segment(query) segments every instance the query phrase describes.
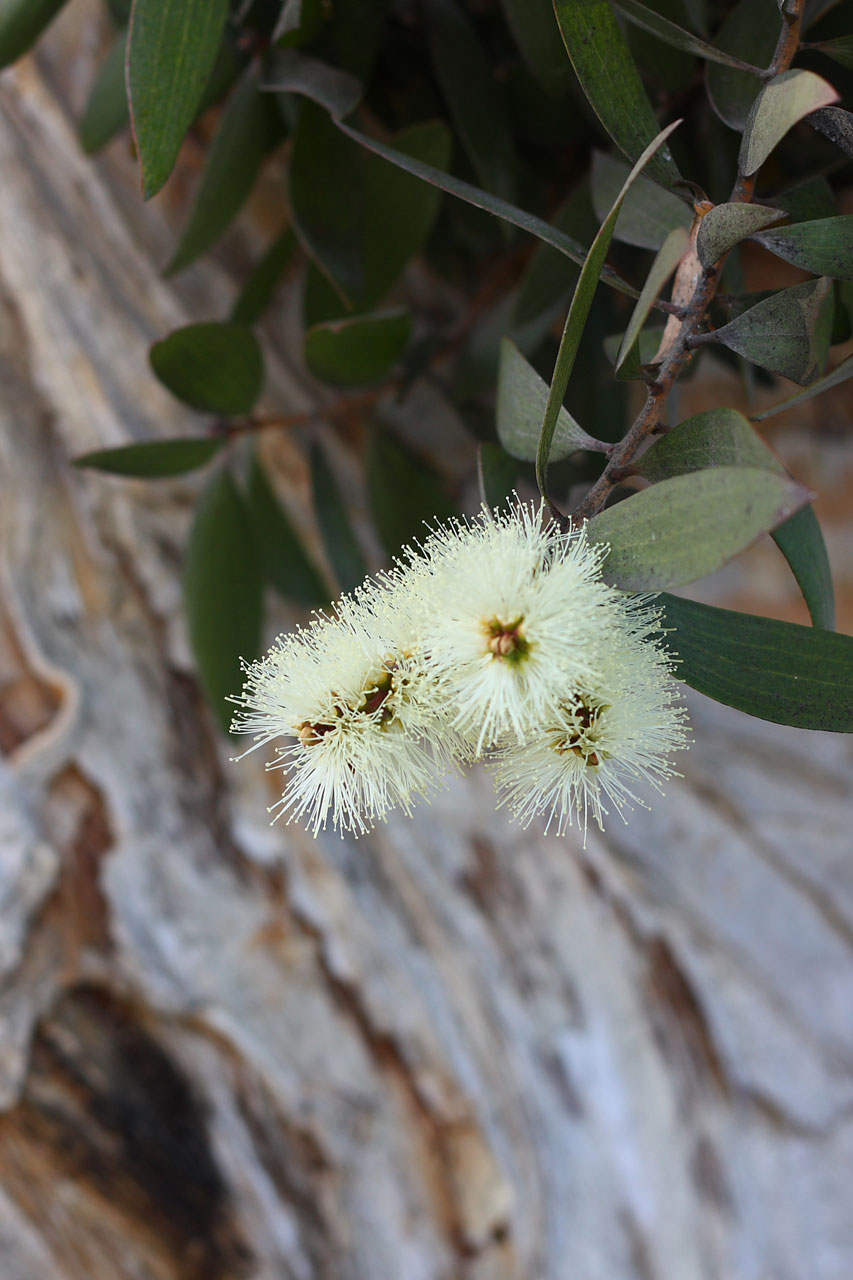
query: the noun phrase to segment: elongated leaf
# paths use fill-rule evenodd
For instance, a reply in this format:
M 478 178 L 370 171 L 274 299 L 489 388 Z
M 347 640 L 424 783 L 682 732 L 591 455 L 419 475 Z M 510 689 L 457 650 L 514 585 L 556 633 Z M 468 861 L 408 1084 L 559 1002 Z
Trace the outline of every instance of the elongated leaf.
M 834 217 L 795 224 L 759 234 L 753 237 L 766 248 L 778 256 L 804 270 L 842 280 L 853 280 L 853 215 L 840 215 Z
M 598 232 L 585 260 L 572 298 L 555 364 L 536 455 L 536 478 L 542 496 L 547 499 L 547 475 L 552 444 L 559 414 L 595 292 L 597 288 L 622 203 L 634 180 L 650 162 L 656 153 L 680 122 L 678 120 L 659 133 L 646 148 L 632 169 L 610 212 Z
M 363 95 L 363 86 L 357 76 L 295 50 L 281 49 L 273 52 L 266 61 L 261 85 L 262 90 L 296 93 L 309 98 L 336 117 L 346 117 L 357 107 Z
M 89 155 L 104 146 L 129 123 L 129 115 L 125 79 L 126 33 L 122 33 L 116 40 L 100 67 L 90 93 L 79 127 L 79 135 L 82 147 Z
M 379 537 L 388 554 L 394 556 L 405 545 L 424 536 L 426 522 L 442 521 L 459 514 L 450 499 L 443 481 L 430 465 L 389 432 L 377 425 L 371 435 L 365 465 L 369 503 Z
M 224 438 L 183 438 L 138 443 L 116 448 L 89 452 L 73 459 L 73 466 L 80 468 L 91 468 L 104 472 L 127 477 L 154 478 L 170 477 L 190 472 L 205 465 L 225 444 Z
M 342 592 L 351 591 L 363 581 L 367 574 L 367 566 L 359 546 L 340 491 L 324 454 L 318 446 L 313 446 L 311 453 L 311 465 L 314 505 L 325 550 Z
M 633 184 L 624 199 L 614 234 L 615 239 L 643 248 L 658 249 L 672 230 L 679 228 L 690 229 L 693 215 L 690 207 L 675 194 L 663 190 L 652 181 L 640 175 Z M 595 150 L 593 154 L 591 177 L 592 202 L 598 221 L 603 222 L 630 173 L 630 166 L 618 158 Z
M 329 602 L 330 592 L 320 573 L 308 555 L 298 534 L 279 502 L 257 452 L 254 452 L 250 466 L 247 498 L 249 512 L 256 539 L 257 549 L 256 554 L 266 580 L 285 598 L 307 606 L 319 606 Z
M 621 381 L 637 380 L 644 377 L 644 367 L 652 364 L 658 352 L 664 331 L 664 326 L 657 325 L 644 328 L 626 352 L 615 378 Z M 603 345 L 605 354 L 608 360 L 614 365 L 624 339 L 623 332 L 606 336 Z
M 839 93 L 821 77 L 808 70 L 796 69 L 782 73 L 764 86 L 753 104 L 744 130 L 739 157 L 739 166 L 742 173 L 748 176 L 756 172 L 788 131 L 801 119 L 813 112 L 837 102 Z
M 785 211 L 767 206 L 737 202 L 717 205 L 702 218 L 697 235 L 697 254 L 703 266 L 708 268 L 718 261 L 743 239 L 786 218 Z
M 514 200 L 517 164 L 502 101 L 481 41 L 463 10 L 451 0 L 423 0 L 426 34 L 434 72 L 447 105 L 454 128 L 482 185 L 504 199 Z
M 225 232 L 248 196 L 266 156 L 284 135 L 283 119 L 271 98 L 259 93 L 254 74 L 249 71 L 238 85 L 223 114 L 218 131 L 209 150 L 205 169 L 190 216 L 173 257 L 165 272 L 167 276 L 182 270 L 212 246 Z
M 807 503 L 809 492 L 788 478 L 760 467 L 712 467 L 664 480 L 603 511 L 586 525 L 591 541 L 610 545 L 602 573 L 606 581 L 627 591 L 643 591 L 683 585 L 713 572 Z
M 248 511 L 229 471 L 221 469 L 216 472 L 201 496 L 189 537 L 184 570 L 184 596 L 190 639 L 203 684 L 212 708 L 227 732 L 232 717 L 226 699 L 238 692 L 242 684 L 239 660 L 253 661 L 259 649 L 262 601 L 262 581 L 253 531 Z
M 689 232 L 685 228 L 679 227 L 671 231 L 658 252 L 644 284 L 618 351 L 616 361 L 616 372 L 620 372 L 637 340 L 655 301 L 687 251 L 690 240 Z
M 508 22 L 528 69 L 548 96 L 558 101 L 564 98 L 575 80 L 560 34 L 551 0 L 503 0 L 503 8 Z
M 306 334 L 304 351 L 307 366 L 316 377 L 335 385 L 364 385 L 380 381 L 401 358 L 408 344 L 411 332 L 411 317 L 403 308 L 314 325 Z
M 535 460 L 543 418 L 548 399 L 548 386 L 527 361 L 516 345 L 504 337 L 501 347 L 496 404 L 496 426 L 498 438 L 505 451 L 513 457 L 526 461 Z M 571 416 L 561 405 L 551 446 L 551 460 L 558 461 L 580 450 L 602 451 L 606 446 L 589 436 Z
M 760 367 L 779 373 L 801 384 L 806 384 L 814 375 L 817 359 L 815 332 L 818 314 L 830 284 L 824 277 L 783 290 L 757 303 L 714 333 L 714 339 Z
M 733 409 L 722 408 L 704 412 L 684 421 L 652 446 L 641 458 L 636 467 L 637 473 L 654 482 L 709 467 L 762 467 L 784 476 L 786 471 L 775 455 L 742 415 Z M 806 506 L 776 528 L 771 535 L 787 560 L 799 585 L 815 626 L 830 627 L 834 626 L 834 596 L 827 553 L 821 529 L 811 506 Z
M 776 414 L 798 405 L 846 381 L 853 376 L 853 354 L 844 360 L 830 372 L 805 387 L 803 391 L 760 412 L 752 415 L 752 421 L 762 421 Z
M 133 134 L 139 156 L 144 199 L 149 199 L 162 187 L 172 170 L 185 134 L 194 117 L 216 59 L 228 11 L 228 0 L 134 0 L 130 23 L 127 63 L 127 83 Z
M 477 454 L 478 478 L 482 502 L 492 509 L 500 507 L 513 491 L 518 473 L 518 463 L 498 444 L 490 442 L 478 445 Z
M 0 69 L 14 62 L 31 47 L 63 6 L 66 0 L 0 0 Z
M 572 261 L 580 264 L 584 261 L 586 252 L 584 246 L 543 220 L 429 164 L 406 155 L 368 135 L 362 133 L 337 120 L 339 130 L 373 152 L 415 176 L 535 236 L 558 250 Z M 628 296 L 637 297 L 637 291 L 611 269 L 606 267 L 601 278 L 607 284 Z
M 247 327 L 230 323 L 200 323 L 178 329 L 152 346 L 150 353 L 151 366 L 158 379 L 179 399 L 197 409 L 225 415 L 246 413 L 250 411 L 261 392 L 263 381 L 263 359 L 257 339 Z
M 807 122 L 822 133 L 849 156 L 853 156 L 853 114 L 845 109 L 835 106 L 829 106 L 813 112 L 806 118 Z
M 808 47 L 819 51 L 829 56 L 842 65 L 853 70 L 853 36 L 848 35 L 810 45 Z
M 630 161 L 635 162 L 659 135 L 657 121 L 624 37 L 607 0 L 554 0 L 554 6 L 563 39 L 582 87 L 605 129 Z M 648 162 L 649 175 L 667 187 L 678 181 L 680 176 L 669 151 L 662 148 Z
M 758 69 L 721 49 L 716 48 L 668 19 L 661 14 L 636 0 L 614 0 L 614 7 L 633 23 L 672 46 L 705 59 L 755 75 Z
M 666 643 L 679 655 L 678 677 L 707 696 L 762 719 L 804 728 L 842 732 L 853 732 L 853 638 L 828 631 L 730 611 L 663 594 L 657 600 L 664 609 L 662 624 L 670 629 Z
M 285 227 L 247 277 L 233 307 L 230 318 L 232 322 L 250 326 L 260 317 L 269 305 L 282 278 L 293 257 L 297 244 L 295 235 L 290 227 Z
M 512 314 L 513 325 L 521 327 L 544 324 L 543 337 L 564 306 L 566 297 L 576 282 L 578 274 L 577 265 L 547 243 L 537 245 L 528 263 L 517 292 Z M 591 240 L 597 229 L 597 223 L 591 206 L 588 185 L 585 181 L 580 181 L 554 215 L 553 224 L 558 230 L 574 237 L 579 244 Z M 565 54 L 561 42 L 560 48 L 564 58 Z
M 782 22 L 776 0 L 741 0 L 731 9 L 712 42 L 721 50 L 738 55 L 749 49 L 750 60 L 763 68 L 769 64 L 775 49 Z M 728 126 L 739 131 L 744 128 L 751 107 L 761 88 L 761 82 L 758 77 L 749 73 L 711 63 L 705 70 L 709 97 L 715 112 Z

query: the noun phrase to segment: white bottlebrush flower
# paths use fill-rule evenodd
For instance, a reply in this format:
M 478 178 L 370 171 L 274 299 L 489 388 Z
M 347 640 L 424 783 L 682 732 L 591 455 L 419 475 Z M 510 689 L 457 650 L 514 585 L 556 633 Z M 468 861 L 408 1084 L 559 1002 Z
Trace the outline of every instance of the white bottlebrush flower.
M 680 695 L 672 673 L 672 661 L 654 636 L 658 617 L 648 600 L 636 599 L 625 603 L 622 624 L 609 630 L 607 646 L 597 647 L 597 669 L 593 677 L 564 690 L 563 698 L 524 743 L 506 743 L 497 755 L 493 766 L 501 800 L 525 827 L 538 815 L 547 815 L 546 832 L 553 826 L 560 835 L 576 820 L 585 837 L 590 815 L 601 830 L 610 805 L 624 821 L 624 810 L 645 802 L 633 789 L 644 784 L 660 792 L 662 780 L 675 774 L 668 759 L 673 751 L 687 746 L 685 712 L 679 704 Z
M 493 516 L 489 511 L 469 523 L 455 522 L 435 530 L 401 576 L 409 578 L 420 605 L 420 631 L 428 664 L 446 692 L 455 724 L 476 755 L 510 733 L 523 742 L 535 730 L 569 687 L 592 677 L 597 669 L 597 653 L 609 623 L 614 593 L 600 581 L 601 550 L 589 545 L 582 530 L 563 535 L 555 526 L 543 527 L 541 511 L 516 501 L 505 514 Z
M 285 770 L 286 780 L 282 797 L 273 808 L 277 816 L 303 820 L 315 834 L 330 820 L 334 828 L 362 834 L 395 806 L 410 812 L 413 800 L 431 789 L 445 771 L 442 701 L 437 695 L 435 678 L 425 668 L 406 612 L 396 608 L 389 592 L 379 601 L 356 597 L 339 601 L 334 618 L 318 617 L 310 627 L 281 637 L 266 656 L 247 666 L 243 694 L 235 700 L 243 709 L 235 715 L 234 730 L 255 736 L 254 750 L 282 737 L 275 758 L 267 767 Z

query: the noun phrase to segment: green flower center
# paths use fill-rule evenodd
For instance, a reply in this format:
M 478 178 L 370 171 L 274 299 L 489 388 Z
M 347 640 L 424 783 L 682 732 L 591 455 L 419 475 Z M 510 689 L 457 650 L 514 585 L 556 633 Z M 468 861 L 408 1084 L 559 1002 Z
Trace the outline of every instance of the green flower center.
M 531 646 L 523 633 L 524 616 L 520 616 L 512 621 L 506 622 L 496 617 L 488 621 L 484 625 L 488 650 L 496 660 L 516 664 L 528 656 Z

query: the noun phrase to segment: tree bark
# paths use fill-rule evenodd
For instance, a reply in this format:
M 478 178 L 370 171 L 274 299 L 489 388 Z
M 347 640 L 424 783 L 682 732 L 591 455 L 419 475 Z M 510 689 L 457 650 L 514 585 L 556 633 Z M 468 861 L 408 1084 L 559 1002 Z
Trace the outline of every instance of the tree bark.
M 0 83 L 0 1069 L 0 1252 L 3 1280 L 796 1280 L 848 1280 L 853 1271 L 853 892 L 849 739 L 776 727 L 691 696 L 695 743 L 665 799 L 602 836 L 550 838 L 506 824 L 481 773 L 453 780 L 434 804 L 357 842 L 266 825 L 267 784 L 259 761 L 234 766 L 195 685 L 181 618 L 180 565 L 196 482 L 136 483 L 72 471 L 68 459 L 86 449 L 187 431 L 187 419 L 145 369 L 146 345 L 186 320 L 225 314 L 230 285 L 215 262 L 196 268 L 179 288 L 159 281 L 151 259 L 163 215 L 136 210 L 125 152 L 94 164 L 80 155 L 50 61 L 24 64 Z M 308 403 L 301 377 L 271 354 L 273 396 L 292 410 Z M 304 504 L 304 463 L 283 439 L 292 503 Z

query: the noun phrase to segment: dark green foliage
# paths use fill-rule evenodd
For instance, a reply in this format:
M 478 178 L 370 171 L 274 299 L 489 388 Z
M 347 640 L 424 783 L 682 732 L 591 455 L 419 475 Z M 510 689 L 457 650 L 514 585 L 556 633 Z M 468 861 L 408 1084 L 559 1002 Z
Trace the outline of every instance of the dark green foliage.
M 66 0 L 0 0 L 0 69 L 15 61 L 31 47 L 63 6 Z
M 341 591 L 348 591 L 358 586 L 364 579 L 367 573 L 367 565 L 360 549 L 343 499 L 323 451 L 318 446 L 311 451 L 311 462 L 314 504 L 323 542 Z
M 79 128 L 80 141 L 85 151 L 92 153 L 104 146 L 127 125 L 129 118 L 125 79 L 126 33 L 121 33 L 103 62 L 91 91 Z
M 184 474 L 205 466 L 225 444 L 225 438 L 213 438 L 176 439 L 147 442 L 87 453 L 74 459 L 74 465 L 81 468 L 90 468 L 119 476 L 143 478 L 162 478 Z
M 200 323 L 177 330 L 151 348 L 150 360 L 155 376 L 179 399 L 199 410 L 226 415 L 246 413 L 251 410 L 261 391 L 263 382 L 263 360 L 259 344 L 250 329 L 234 323 Z
M 251 460 L 247 493 L 247 504 L 256 538 L 257 554 L 266 580 L 285 598 L 306 606 L 320 606 L 328 602 L 331 594 L 321 575 L 309 557 L 293 525 L 277 499 L 259 456 L 255 451 Z
M 401 359 L 409 341 L 412 322 L 407 311 L 396 309 L 318 324 L 308 330 L 305 339 L 305 357 L 307 366 L 315 376 L 331 384 L 344 385 L 363 385 L 380 382 Z
M 388 554 L 393 556 L 405 545 L 424 537 L 427 533 L 426 524 L 446 519 L 457 513 L 440 477 L 426 461 L 415 454 L 392 433 L 377 425 L 373 429 L 367 451 L 366 466 L 368 497 L 377 531 Z

